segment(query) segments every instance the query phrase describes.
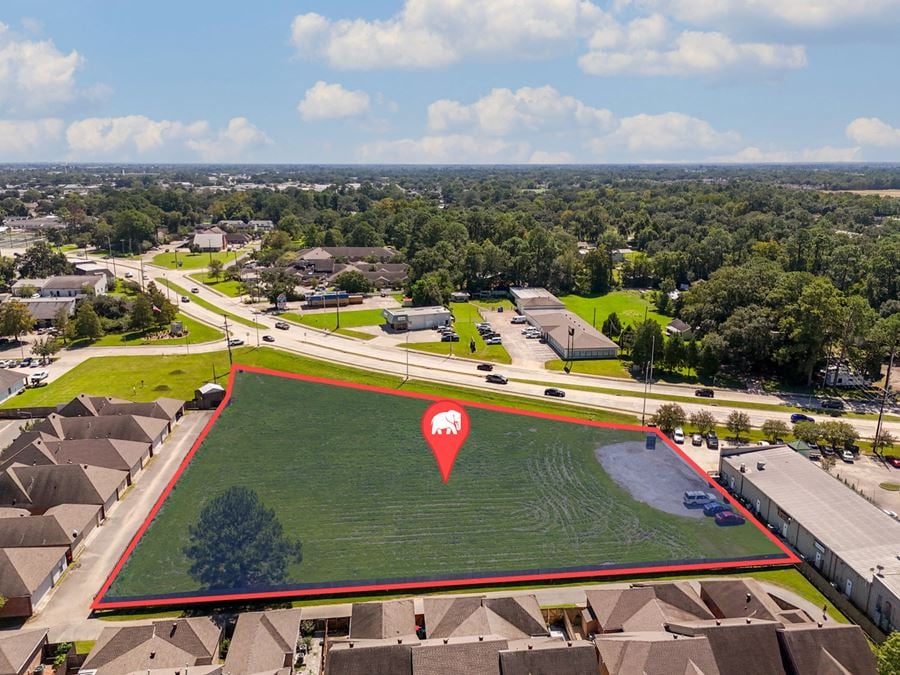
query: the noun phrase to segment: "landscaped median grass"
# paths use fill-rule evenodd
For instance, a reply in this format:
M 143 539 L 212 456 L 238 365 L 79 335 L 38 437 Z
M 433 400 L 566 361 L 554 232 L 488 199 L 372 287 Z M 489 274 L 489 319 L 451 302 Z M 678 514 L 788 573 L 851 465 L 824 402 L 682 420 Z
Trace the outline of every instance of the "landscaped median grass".
M 303 315 L 291 312 L 284 312 L 278 317 L 302 325 L 322 330 L 330 330 L 339 334 L 365 340 L 372 340 L 376 335 L 352 329 L 355 327 L 372 326 L 378 325 L 384 321 L 381 314 L 381 310 L 374 309 L 366 310 L 340 310 L 340 328 L 335 329 L 337 318 L 334 311 L 314 313 Z
M 204 308 L 219 315 L 223 315 L 237 323 L 253 328 L 257 328 L 265 329 L 265 326 L 239 316 L 221 308 L 191 293 L 187 290 L 161 277 L 157 277 L 155 281 L 160 284 L 176 292 L 177 294 L 190 297 L 191 301 Z
M 579 374 L 583 374 L 624 379 L 632 379 L 622 361 L 618 359 L 602 359 L 598 360 L 582 360 L 570 362 L 570 372 Z M 562 371 L 567 363 L 559 359 L 553 359 L 544 364 L 545 370 Z
M 211 289 L 230 297 L 240 297 L 243 293 L 243 286 L 241 282 L 234 280 L 221 278 L 213 280 L 207 272 L 204 272 L 188 275 L 192 279 L 211 288 Z
M 186 251 L 160 253 L 153 257 L 152 264 L 169 269 L 181 269 L 186 270 L 207 268 L 212 260 L 220 260 L 224 265 L 239 259 L 251 251 L 250 247 L 236 251 L 229 251 L 194 253 Z M 176 268 L 175 258 L 181 265 Z
M 441 342 L 437 333 L 435 333 L 437 340 L 433 342 L 415 343 L 408 344 L 409 349 L 442 355 L 452 354 L 469 359 L 507 364 L 511 363 L 511 358 L 502 345 L 486 345 L 475 327 L 476 323 L 481 322 L 483 318 L 477 307 L 470 303 L 450 303 L 450 308 L 455 318 L 453 326 L 460 338 L 460 342 Z M 470 349 L 470 340 L 475 340 L 476 349 L 473 353 Z M 401 343 L 399 347 L 408 347 Z
M 224 333 L 206 324 L 193 319 L 183 314 L 179 314 L 176 319 L 182 322 L 189 335 L 183 337 L 170 337 L 159 339 L 147 339 L 147 331 L 136 331 L 125 333 L 108 334 L 93 342 L 85 340 L 76 341 L 72 344 L 73 348 L 84 346 L 104 346 L 164 345 L 177 344 L 198 344 L 224 338 Z
M 47 386 L 27 390 L 22 394 L 6 401 L 0 408 L 13 408 L 33 406 L 50 406 L 69 401 L 80 393 L 109 396 L 138 401 L 150 401 L 162 396 L 192 399 L 196 388 L 208 381 L 227 382 L 229 367 L 227 350 L 208 353 L 184 355 L 116 356 L 90 358 Z M 404 384 L 401 377 L 318 360 L 270 348 L 241 347 L 232 351 L 234 362 L 288 372 L 293 372 L 390 388 L 399 388 L 444 397 L 508 406 L 518 409 L 567 415 L 584 419 L 629 424 L 637 423 L 634 416 L 541 399 L 506 394 L 499 385 L 497 391 L 472 389 L 412 379 Z

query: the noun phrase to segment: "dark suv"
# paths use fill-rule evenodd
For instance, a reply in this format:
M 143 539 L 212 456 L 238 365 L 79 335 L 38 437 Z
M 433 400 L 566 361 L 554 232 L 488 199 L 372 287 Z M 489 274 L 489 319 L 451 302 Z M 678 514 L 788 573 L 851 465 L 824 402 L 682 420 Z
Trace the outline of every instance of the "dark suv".
M 712 431 L 707 434 L 706 440 L 708 448 L 712 450 L 717 450 L 719 447 L 719 440 L 715 431 Z
M 821 407 L 825 409 L 839 410 L 843 410 L 845 406 L 842 400 L 838 399 L 827 399 L 820 402 Z
M 507 384 L 509 380 L 505 376 L 498 374 L 491 373 L 491 374 L 486 375 L 486 381 L 497 384 Z
M 714 390 L 709 388 L 701 388 L 696 390 L 695 391 L 695 396 L 700 397 L 714 398 Z

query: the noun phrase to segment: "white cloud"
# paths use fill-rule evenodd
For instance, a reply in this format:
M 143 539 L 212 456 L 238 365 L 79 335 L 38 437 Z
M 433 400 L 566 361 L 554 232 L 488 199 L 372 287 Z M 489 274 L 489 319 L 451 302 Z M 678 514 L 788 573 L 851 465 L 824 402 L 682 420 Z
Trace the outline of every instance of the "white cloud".
M 253 152 L 263 147 L 274 143 L 271 138 L 244 117 L 235 117 L 230 120 L 226 128 L 222 130 L 213 138 L 192 139 L 187 141 L 186 146 L 190 149 L 198 153 L 203 161 L 249 161 L 253 156 Z
M 601 129 L 609 128 L 613 121 L 613 115 L 609 110 L 591 107 L 570 96 L 563 96 L 550 85 L 536 88 L 523 87 L 515 91 L 505 88 L 497 88 L 468 106 L 453 100 L 438 100 L 428 107 L 428 128 L 432 131 L 439 132 L 462 127 L 473 127 L 480 132 L 492 135 L 505 135 L 516 131 L 527 130 L 534 131 L 555 128 L 570 129 L 574 126 Z
M 699 150 L 715 150 L 733 147 L 740 142 L 740 135 L 733 131 L 719 132 L 704 120 L 674 111 L 656 115 L 641 114 L 621 119 L 617 128 L 611 133 L 594 139 L 588 144 L 593 152 L 606 161 L 644 161 L 671 153 L 678 153 L 680 159 L 688 159 Z
M 532 164 L 567 164 L 573 162 L 573 157 L 571 153 L 567 152 L 551 152 L 538 150 L 533 152 L 528 162 Z
M 900 15 L 900 2 L 896 0 L 680 0 L 662 0 L 653 4 L 663 6 L 679 20 L 701 24 L 718 23 L 738 24 L 742 21 L 762 21 L 802 29 L 813 30 L 839 28 L 850 23 L 875 23 L 886 20 L 896 20 Z
M 304 97 L 297 106 L 301 116 L 306 121 L 315 121 L 339 118 L 355 117 L 366 114 L 370 108 L 370 99 L 367 93 L 362 91 L 345 89 L 341 84 L 328 84 L 323 81 L 319 81 L 305 92 Z
M 75 76 L 83 61 L 76 50 L 64 55 L 51 40 L 38 41 L 18 38 L 9 29 L 7 25 L 0 23 L 0 103 L 19 109 L 34 109 L 71 100 L 77 95 Z
M 754 42 L 735 42 L 721 32 L 682 31 L 672 42 L 668 40 L 668 27 L 663 18 L 655 15 L 646 19 L 637 19 L 626 25 L 608 22 L 596 31 L 589 43 L 590 50 L 579 58 L 579 66 L 588 74 L 604 76 L 627 74 L 651 76 L 714 76 L 728 73 L 776 71 L 801 68 L 807 64 L 804 46 Z
M 314 13 L 296 16 L 292 25 L 292 40 L 301 57 L 322 57 L 333 67 L 350 69 L 395 68 L 428 68 L 444 66 L 464 60 L 487 59 L 514 60 L 542 58 L 567 51 L 575 39 L 585 37 L 604 13 L 589 0 L 427 0 L 406 0 L 400 12 L 385 20 L 331 20 Z
M 225 129 L 213 135 L 209 122 L 197 121 L 190 123 L 166 120 L 155 121 L 140 114 L 122 117 L 88 118 L 72 123 L 65 132 L 71 158 L 131 159 L 148 157 L 183 157 L 185 148 L 205 161 L 220 161 L 226 159 L 244 159 L 243 154 L 270 143 L 270 139 L 243 117 L 232 118 Z
M 860 159 L 860 147 L 839 148 L 827 146 L 797 150 L 783 150 L 773 149 L 765 150 L 751 146 L 729 155 L 711 157 L 708 161 L 727 163 L 812 163 L 823 162 L 827 163 L 856 161 Z
M 57 141 L 61 138 L 64 125 L 61 119 L 49 118 L 34 120 L 0 120 L 0 158 L 7 160 L 14 158 L 27 157 L 34 158 L 35 154 L 48 150 Z
M 900 128 L 895 128 L 878 118 L 856 118 L 846 128 L 845 133 L 850 140 L 860 145 L 878 147 L 900 147 Z
M 455 134 L 453 135 L 433 135 L 415 139 L 410 138 L 369 143 L 362 146 L 359 152 L 360 159 L 365 162 L 378 163 L 441 164 L 522 163 L 530 157 L 531 148 L 527 142 L 512 142 L 501 139 Z

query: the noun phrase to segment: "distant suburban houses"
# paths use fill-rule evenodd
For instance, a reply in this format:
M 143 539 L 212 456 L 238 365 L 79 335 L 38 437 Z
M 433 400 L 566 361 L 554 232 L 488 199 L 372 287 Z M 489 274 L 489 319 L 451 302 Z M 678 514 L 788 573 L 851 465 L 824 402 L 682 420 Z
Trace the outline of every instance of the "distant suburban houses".
M 103 522 L 184 414 L 184 402 L 166 398 L 144 403 L 81 394 L 17 437 L 0 454 L 0 595 L 8 599 L 0 611 L 0 617 L 26 617 L 31 615 L 77 553 L 88 535 Z

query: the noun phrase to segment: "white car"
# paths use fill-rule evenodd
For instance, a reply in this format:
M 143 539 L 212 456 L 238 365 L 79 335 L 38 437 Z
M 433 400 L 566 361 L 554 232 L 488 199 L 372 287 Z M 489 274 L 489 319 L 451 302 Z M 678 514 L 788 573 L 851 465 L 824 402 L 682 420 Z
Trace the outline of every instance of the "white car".
M 234 347 L 238 346 L 242 346 L 244 343 L 243 339 L 237 338 L 232 338 L 228 340 L 229 347 L 230 346 Z
M 30 378 L 33 382 L 37 382 L 45 380 L 49 377 L 49 373 L 43 370 L 42 371 L 38 371 L 31 374 Z
M 511 318 L 511 324 L 524 324 L 527 322 L 527 318 L 524 316 L 518 315 Z
M 503 340 L 499 337 L 495 337 L 493 338 L 488 338 L 485 342 L 486 345 L 501 345 Z
M 676 427 L 673 432 L 673 440 L 679 444 L 683 444 L 685 440 L 684 430 L 680 427 Z

